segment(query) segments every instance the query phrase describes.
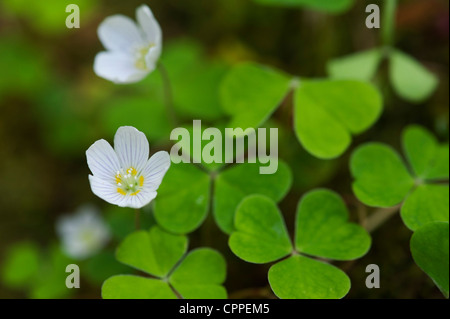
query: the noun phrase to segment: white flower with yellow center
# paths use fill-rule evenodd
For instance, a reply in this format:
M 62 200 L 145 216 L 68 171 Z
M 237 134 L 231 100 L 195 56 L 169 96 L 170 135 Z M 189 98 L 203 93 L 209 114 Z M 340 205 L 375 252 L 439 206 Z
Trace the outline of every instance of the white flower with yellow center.
M 145 135 L 133 127 L 129 127 L 125 126 L 118 129 L 114 139 L 114 149 L 106 140 L 100 140 L 94 143 L 86 152 L 88 165 L 93 175 L 89 175 L 90 184 L 94 194 L 108 202 L 122 207 L 141 208 L 150 203 L 157 195 L 157 191 L 171 163 L 169 154 L 166 152 L 159 152 L 155 154 L 149 159 L 149 144 Z
M 131 83 L 139 81 L 155 69 L 162 50 L 162 31 L 152 12 L 148 6 L 142 5 L 136 11 L 137 23 L 125 16 L 121 15 L 116 15 L 106 18 L 100 25 L 98 29 L 98 36 L 107 51 L 98 53 L 95 59 L 94 66 L 94 70 L 97 75 L 101 77 L 116 83 Z
M 84 259 L 96 254 L 106 245 L 110 238 L 110 231 L 95 207 L 88 205 L 79 208 L 75 214 L 63 216 L 58 219 L 56 225 L 56 229 L 62 243 L 62 249 L 67 255 L 75 259 Z

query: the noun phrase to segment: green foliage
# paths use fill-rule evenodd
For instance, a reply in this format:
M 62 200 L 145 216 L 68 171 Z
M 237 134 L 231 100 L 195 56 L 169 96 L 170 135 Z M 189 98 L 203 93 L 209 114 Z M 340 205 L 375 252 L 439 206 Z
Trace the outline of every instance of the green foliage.
M 354 152 L 350 163 L 352 174 L 355 179 L 353 187 L 356 196 L 364 203 L 370 206 L 387 207 L 394 206 L 403 202 L 401 213 L 404 222 L 410 229 L 414 230 L 430 222 L 437 221 L 449 221 L 448 181 L 444 184 L 435 182 L 448 179 L 448 168 L 449 164 L 448 145 L 440 146 L 433 136 L 423 128 L 415 126 L 409 126 L 404 133 L 403 143 L 407 158 L 412 169 L 410 171 L 398 153 L 388 146 L 376 143 L 371 143 L 363 145 Z
M 326 263 L 320 262 L 310 257 L 314 256 L 338 260 L 350 260 L 358 258 L 367 253 L 371 243 L 370 236 L 362 227 L 348 222 L 348 212 L 341 198 L 332 191 L 324 190 L 315 190 L 304 196 L 298 205 L 295 246 L 291 243 L 283 218 L 274 201 L 267 197 L 260 195 L 254 195 L 245 198 L 238 207 L 235 217 L 235 225 L 236 231 L 231 234 L 229 241 L 230 248 L 239 258 L 252 263 L 267 263 L 279 260 L 292 254 L 293 256 L 273 265 L 269 272 L 269 281 L 273 291 L 278 297 L 291 299 L 298 298 L 342 298 L 347 294 L 350 288 L 350 280 L 342 271 Z
M 286 256 L 292 251 L 292 245 L 284 222 L 281 214 L 275 202 L 267 197 L 260 195 L 254 195 L 245 198 L 238 207 L 235 217 L 235 225 L 236 231 L 231 234 L 229 241 L 230 248 L 237 256 L 249 262 L 256 263 L 268 263 L 277 260 Z
M 330 61 L 327 65 L 328 74 L 333 78 L 338 79 L 355 79 L 357 80 L 368 81 L 372 80 L 376 73 L 383 56 L 382 50 L 377 49 L 376 49 L 366 51 L 335 59 Z
M 431 96 L 438 86 L 439 81 L 434 74 L 427 70 L 418 62 L 410 56 L 397 50 L 396 50 L 391 53 L 390 70 L 390 76 L 391 82 L 394 88 L 399 95 L 406 100 L 417 103 L 425 100 Z
M 437 88 L 439 81 L 437 77 L 423 66 L 415 59 L 407 54 L 395 49 L 387 50 L 386 51 L 380 48 L 370 50 L 331 60 L 327 65 L 328 74 L 333 78 L 340 79 L 352 79 L 369 81 L 373 79 L 377 72 L 381 61 L 386 57 L 389 61 L 389 79 L 395 91 L 401 98 L 414 103 L 420 103 L 427 99 L 434 93 Z
M 2 2 L 2 9 L 4 8 L 6 12 L 12 15 L 26 18 L 26 21 L 35 29 L 44 34 L 58 34 L 69 31 L 65 26 L 65 21 L 69 14 L 65 11 L 67 5 L 74 3 L 79 6 L 82 17 L 80 24 L 89 19 L 92 15 L 92 13 L 97 5 L 98 0 L 79 0 L 75 1 L 67 0 L 58 0 L 36 1 L 31 2 L 24 0 L 6 0 Z
M 120 275 L 111 277 L 104 282 L 102 289 L 102 297 L 106 299 L 170 299 L 178 297 L 192 299 L 219 298 L 226 298 L 227 294 L 222 285 L 226 277 L 226 266 L 224 258 L 216 251 L 206 248 L 197 249 L 185 255 L 187 248 L 187 237 L 168 233 L 156 226 L 149 231 L 140 231 L 130 234 L 119 246 L 116 252 L 116 258 L 121 262 L 146 273 L 156 277 L 156 279 L 139 277 L 131 275 Z
M 259 164 L 240 164 L 221 171 L 214 178 L 192 164 L 182 164 L 172 165 L 165 178 L 159 190 L 159 195 L 154 203 L 155 218 L 162 227 L 174 233 L 185 234 L 191 232 L 199 227 L 207 216 L 210 206 L 211 186 L 213 182 L 215 191 L 213 203 L 214 209 L 214 216 L 218 225 L 224 232 L 229 233 L 233 230 L 233 220 L 236 207 L 245 196 L 253 194 L 265 194 L 277 202 L 282 200 L 289 190 L 292 182 L 292 176 L 290 170 L 286 164 L 280 161 L 278 171 L 272 175 L 259 175 Z
M 344 297 L 349 292 L 351 285 L 350 279 L 343 271 L 329 264 L 302 256 L 293 256 L 272 266 L 269 271 L 268 276 L 269 282 L 273 291 L 279 298 L 286 299 L 339 299 Z
M 154 203 L 155 218 L 162 227 L 172 232 L 184 234 L 191 232 L 199 227 L 208 214 L 210 198 L 210 187 L 211 181 L 209 175 L 195 166 L 190 164 L 173 164 L 164 179 L 159 189 L 159 194 Z
M 351 142 L 351 135 L 362 133 L 375 123 L 382 111 L 382 98 L 375 88 L 366 83 L 353 81 L 333 80 L 335 81 L 303 81 L 301 85 L 297 90 L 295 96 L 295 129 L 298 138 L 307 151 L 319 158 L 328 159 L 338 157 L 347 149 Z
M 321 1 L 313 0 L 253 0 L 256 2 L 265 5 L 277 6 L 288 7 L 304 7 L 310 9 L 323 11 L 333 13 L 340 13 L 349 9 L 353 4 L 355 0 L 319 0 Z
M 27 285 L 30 279 L 37 275 L 40 263 L 40 255 L 39 248 L 34 244 L 30 242 L 23 242 L 14 245 L 10 248 L 5 257 L 5 262 L 2 268 L 1 275 L 2 281 L 6 286 L 14 288 L 21 288 Z
M 283 162 L 279 160 L 277 173 L 270 175 L 262 175 L 259 171 L 259 165 L 249 163 L 239 164 L 221 172 L 216 178 L 215 183 L 215 190 L 213 206 L 215 219 L 219 227 L 225 232 L 229 234 L 233 231 L 233 225 L 234 215 L 237 207 L 244 197 L 254 194 L 259 194 L 267 196 L 276 202 L 280 202 L 287 194 L 291 187 L 292 183 L 292 174 L 289 167 Z
M 379 117 L 382 111 L 382 98 L 376 88 L 365 82 L 345 80 L 300 80 L 287 76 L 279 71 L 250 63 L 236 65 L 227 75 L 221 86 L 221 98 L 224 109 L 232 116 L 231 127 L 258 127 L 264 124 L 270 116 L 279 106 L 291 88 L 295 88 L 295 129 L 298 139 L 307 151 L 316 157 L 323 159 L 330 159 L 340 156 L 347 149 L 351 142 L 352 135 L 360 134 L 372 126 Z
M 228 115 L 232 116 L 232 120 L 228 127 L 239 127 L 244 129 L 251 127 L 256 128 L 261 126 L 272 114 L 278 107 L 289 91 L 291 79 L 286 75 L 277 70 L 253 63 L 243 63 L 232 68 L 225 78 L 221 86 L 220 93 L 222 104 L 224 109 Z
M 416 231 L 411 238 L 411 251 L 414 259 L 417 264 L 435 283 L 446 297 L 447 299 L 449 296 L 449 222 L 435 222 L 427 224 Z
M 191 40 L 184 39 L 172 42 L 165 47 L 162 62 L 167 70 L 172 88 L 173 100 L 175 107 L 179 115 L 191 118 L 200 118 L 206 120 L 214 120 L 219 118 L 224 114 L 220 105 L 218 86 L 228 68 L 227 64 L 221 61 L 209 59 L 203 51 L 203 48 L 197 43 Z
M 309 193 L 303 197 L 298 207 L 296 229 L 296 247 L 298 251 L 308 255 L 313 256 L 336 260 L 354 260 L 366 254 L 371 246 L 371 239 L 368 233 L 360 226 L 349 222 L 349 214 L 344 202 L 337 194 L 328 190 L 318 190 Z

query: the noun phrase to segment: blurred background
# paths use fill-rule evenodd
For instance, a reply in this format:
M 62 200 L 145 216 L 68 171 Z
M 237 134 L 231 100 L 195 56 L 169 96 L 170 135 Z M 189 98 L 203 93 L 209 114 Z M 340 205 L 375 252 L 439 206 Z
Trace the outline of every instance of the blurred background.
M 144 3 L 150 6 L 164 33 L 163 60 L 172 81 L 176 111 L 186 124 L 197 118 L 211 125 L 227 120 L 219 103 L 217 89 L 222 78 L 231 65 L 247 60 L 257 61 L 303 77 L 326 77 L 326 63 L 331 59 L 374 47 L 380 44 L 379 31 L 365 28 L 367 0 L 358 0 L 347 12 L 332 14 L 300 8 L 282 8 L 261 5 L 251 0 L 67 0 L 26 1 L 22 0 L 1 0 L 0 5 L 0 228 L 0 298 L 100 298 L 101 283 L 110 275 L 131 271 L 114 261 L 113 250 L 122 238 L 134 229 L 133 211 L 113 207 L 95 196 L 90 190 L 85 152 L 92 143 L 101 138 L 112 142 L 115 131 L 121 125 L 131 125 L 146 133 L 153 151 L 170 148 L 169 137 L 171 128 L 165 112 L 160 75 L 156 72 L 140 83 L 120 87 L 96 76 L 92 68 L 95 54 L 103 49 L 96 32 L 99 24 L 107 16 L 120 13 L 134 18 L 135 8 Z M 267 125 L 280 127 L 280 157 L 288 162 L 294 173 L 294 187 L 281 206 L 289 225 L 293 225 L 296 204 L 303 193 L 315 187 L 327 187 L 342 193 L 356 219 L 363 208 L 352 195 L 348 159 L 353 148 L 367 141 L 375 140 L 387 143 L 400 150 L 400 132 L 409 124 L 421 124 L 436 134 L 441 141 L 448 141 L 449 81 L 449 2 L 445 0 L 399 0 L 396 33 L 397 47 L 413 56 L 440 78 L 439 88 L 429 100 L 419 104 L 411 104 L 398 97 L 389 85 L 386 65 L 382 65 L 376 80 L 385 97 L 385 111 L 378 124 L 357 139 L 343 157 L 332 161 L 322 161 L 309 156 L 296 140 L 292 128 L 292 110 L 289 98 Z M 351 277 L 353 286 L 347 298 L 442 298 L 432 281 L 412 262 L 409 249 L 410 232 L 396 214 L 372 233 L 373 245 L 369 254 L 357 262 L 338 263 Z M 82 269 L 81 290 L 64 288 L 65 266 L 73 260 L 62 252 L 55 225 L 60 216 L 75 212 L 85 204 L 95 205 L 111 230 L 111 240 L 102 252 L 80 262 Z M 222 251 L 228 263 L 227 289 L 231 298 L 274 298 L 266 286 L 268 265 L 256 266 L 241 261 L 228 250 L 226 236 L 220 232 L 211 219 L 203 227 L 192 234 L 190 248 L 207 245 Z M 365 287 L 365 266 L 371 263 L 379 264 L 382 273 L 381 289 L 370 290 Z M 70 2 L 80 6 L 81 29 L 67 29 L 65 8 Z M 143 226 L 153 224 L 150 207 L 144 217 Z M 37 268 L 40 273 L 39 279 L 32 276 Z M 382 1 L 370 0 L 382 6 Z

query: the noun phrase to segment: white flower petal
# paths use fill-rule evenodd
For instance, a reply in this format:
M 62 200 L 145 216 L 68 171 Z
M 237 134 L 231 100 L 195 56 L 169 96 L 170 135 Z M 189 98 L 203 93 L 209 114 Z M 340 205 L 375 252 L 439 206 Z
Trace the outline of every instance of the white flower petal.
M 89 178 L 91 188 L 94 194 L 109 203 L 115 205 L 122 207 L 127 207 L 126 202 L 126 196 L 120 194 L 117 190 L 117 186 L 113 183 L 109 183 L 94 176 L 90 175 Z
M 125 203 L 124 205 L 127 207 L 135 208 L 139 209 L 149 204 L 157 195 L 158 194 L 154 191 L 143 189 L 137 195 L 133 196 L 126 196 Z
M 148 72 L 152 72 L 156 67 L 156 65 L 161 54 L 161 46 L 155 46 L 150 49 L 146 55 L 145 58 L 147 70 Z
M 145 134 L 133 127 L 128 126 L 124 126 L 119 128 L 116 133 L 114 140 L 114 144 L 115 150 L 120 162 L 123 169 L 126 170 L 131 167 L 135 168 L 139 174 L 145 166 L 148 160 L 149 154 L 149 144 Z
M 90 169 L 94 176 L 105 181 L 109 181 L 113 182 L 116 173 L 120 168 L 120 164 L 119 159 L 116 154 L 114 150 L 108 142 L 102 139 L 94 143 L 86 152 L 87 162 Z
M 148 43 L 152 43 L 156 45 L 156 46 L 160 46 L 162 41 L 162 32 L 159 24 L 155 18 L 150 8 L 146 5 L 142 5 L 136 9 L 136 17 L 138 22 L 144 33 L 146 39 Z
M 118 84 L 134 83 L 143 79 L 149 72 L 136 68 L 136 62 L 132 55 L 128 55 L 120 52 L 104 52 L 97 53 L 94 63 L 94 71 L 98 76 Z
M 159 187 L 166 173 L 170 167 L 171 163 L 170 155 L 167 152 L 163 151 L 155 154 L 148 160 L 147 164 L 144 169 L 143 173 L 144 179 L 144 189 L 149 190 L 156 191 Z
M 105 48 L 111 51 L 117 51 L 130 54 L 133 54 L 133 50 L 140 46 L 145 45 L 145 43 L 142 32 L 134 21 L 128 17 L 121 15 L 115 15 L 105 19 L 100 25 L 98 29 L 98 36 Z

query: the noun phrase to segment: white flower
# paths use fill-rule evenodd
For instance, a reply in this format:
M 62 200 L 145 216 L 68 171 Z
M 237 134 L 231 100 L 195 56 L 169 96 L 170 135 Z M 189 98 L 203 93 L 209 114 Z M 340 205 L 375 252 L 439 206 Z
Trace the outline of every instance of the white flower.
M 116 15 L 106 18 L 100 25 L 98 29 L 98 35 L 102 43 L 107 50 L 97 54 L 94 64 L 94 71 L 99 76 L 116 83 L 131 83 L 139 81 L 155 69 L 162 50 L 162 34 L 161 29 L 152 12 L 148 6 L 142 4 L 136 11 L 137 24 L 131 19 L 122 15 Z
M 62 248 L 67 255 L 75 259 L 85 259 L 97 253 L 106 245 L 110 238 L 110 233 L 109 229 L 101 217 L 98 211 L 95 207 L 88 205 L 79 208 L 75 214 L 63 216 L 58 219 L 56 226 L 57 232 L 62 242 Z
M 100 140 L 94 143 L 86 152 L 88 165 L 93 175 L 89 175 L 90 184 L 94 194 L 108 202 L 123 207 L 140 208 L 148 204 L 156 197 L 158 189 L 164 176 L 169 168 L 171 163 L 169 154 L 166 152 L 159 152 L 155 154 L 149 159 L 149 145 L 145 135 L 133 127 L 129 127 L 125 126 L 118 129 L 114 139 L 114 150 L 106 140 Z

